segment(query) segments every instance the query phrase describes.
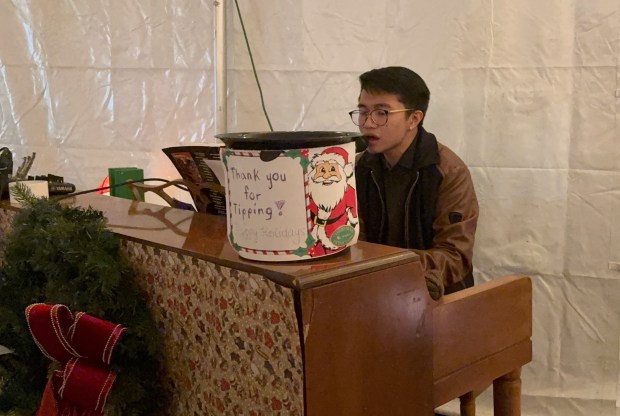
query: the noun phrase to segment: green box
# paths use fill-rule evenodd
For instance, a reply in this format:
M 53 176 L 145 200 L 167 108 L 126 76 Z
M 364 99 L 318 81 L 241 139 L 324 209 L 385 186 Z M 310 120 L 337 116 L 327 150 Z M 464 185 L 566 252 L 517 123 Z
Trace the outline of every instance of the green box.
M 141 181 L 144 179 L 143 170 L 135 167 L 121 167 L 119 168 L 109 168 L 108 170 L 110 189 L 110 195 L 133 200 L 134 198 L 132 191 L 128 186 L 116 186 L 124 183 L 129 180 L 132 181 Z M 144 194 L 141 190 L 140 195 L 140 200 L 144 202 Z

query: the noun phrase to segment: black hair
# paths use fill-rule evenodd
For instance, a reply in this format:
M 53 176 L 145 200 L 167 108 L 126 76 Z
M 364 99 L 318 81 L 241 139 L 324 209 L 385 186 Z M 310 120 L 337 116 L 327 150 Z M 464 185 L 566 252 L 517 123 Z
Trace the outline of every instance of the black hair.
M 390 66 L 371 70 L 360 75 L 359 78 L 361 86 L 361 90 L 371 93 L 386 93 L 395 94 L 398 98 L 406 107 L 422 111 L 426 116 L 430 98 L 430 92 L 424 80 L 416 73 L 408 68 L 397 66 Z

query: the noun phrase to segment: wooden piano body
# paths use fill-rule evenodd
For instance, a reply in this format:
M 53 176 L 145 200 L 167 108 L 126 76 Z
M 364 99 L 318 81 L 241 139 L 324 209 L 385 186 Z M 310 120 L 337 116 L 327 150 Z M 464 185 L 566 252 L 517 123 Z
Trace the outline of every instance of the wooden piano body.
M 433 408 L 460 396 L 463 415 L 473 416 L 475 395 L 493 383 L 496 415 L 506 416 L 519 415 L 520 367 L 531 360 L 531 283 L 528 277 L 505 277 L 447 296 L 436 303 L 429 298 L 418 256 L 411 251 L 360 242 L 346 252 L 310 262 L 288 263 L 262 263 L 242 260 L 227 242 L 225 218 L 99 195 L 82 195 L 68 203 L 94 207 L 105 213 L 110 228 L 121 237 L 123 254 L 133 264 L 137 278 L 155 319 L 164 336 L 165 352 L 161 376 L 168 393 L 169 404 L 164 415 L 199 414 L 290 414 L 314 416 L 345 415 L 433 415 Z M 6 232 L 17 208 L 4 205 L 0 210 L 0 236 Z
M 308 305 L 310 320 L 310 328 L 306 337 L 306 403 L 308 415 L 433 415 L 433 409 L 453 399 L 461 398 L 461 416 L 473 416 L 475 412 L 475 397 L 493 383 L 495 414 L 499 416 L 520 416 L 520 369 L 531 360 L 532 352 L 531 336 L 532 328 L 531 280 L 524 276 L 508 276 L 444 297 L 437 302 L 430 300 L 425 293 L 425 286 L 418 263 L 390 269 L 348 281 L 317 289 L 310 297 L 315 309 Z M 356 288 L 357 284 L 365 286 L 366 291 Z
M 493 383 L 494 415 L 503 416 L 520 415 L 520 404 L 521 386 L 520 377 L 521 367 L 532 360 L 532 290 L 530 277 L 522 276 L 506 276 L 444 297 L 433 308 L 433 343 L 434 405 L 438 406 L 457 397 L 461 397 L 461 416 L 471 416 L 475 414 L 475 397 Z

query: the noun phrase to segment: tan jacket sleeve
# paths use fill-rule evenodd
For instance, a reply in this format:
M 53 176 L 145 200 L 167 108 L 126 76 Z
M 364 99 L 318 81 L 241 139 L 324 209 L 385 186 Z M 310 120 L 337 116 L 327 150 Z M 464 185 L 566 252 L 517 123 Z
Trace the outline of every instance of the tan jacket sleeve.
M 439 189 L 436 207 L 436 215 L 433 225 L 434 234 L 433 247 L 427 250 L 412 250 L 420 255 L 422 264 L 428 274 L 440 275 L 446 287 L 463 280 L 472 270 L 472 261 L 476 227 L 479 214 L 479 208 L 473 184 L 469 170 L 463 161 L 453 151 L 439 143 L 440 161 L 439 169 L 443 175 L 443 179 Z

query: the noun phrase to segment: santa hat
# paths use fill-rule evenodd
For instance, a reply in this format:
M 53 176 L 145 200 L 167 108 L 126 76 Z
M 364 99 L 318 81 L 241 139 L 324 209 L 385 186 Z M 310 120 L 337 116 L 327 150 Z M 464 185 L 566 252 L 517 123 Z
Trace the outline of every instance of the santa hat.
M 320 154 L 315 155 L 312 160 L 312 167 L 315 167 L 318 162 L 325 162 L 334 161 L 343 168 L 343 170 L 347 178 L 351 177 L 353 173 L 353 169 L 352 165 L 348 161 L 348 152 L 341 147 L 328 147 Z

